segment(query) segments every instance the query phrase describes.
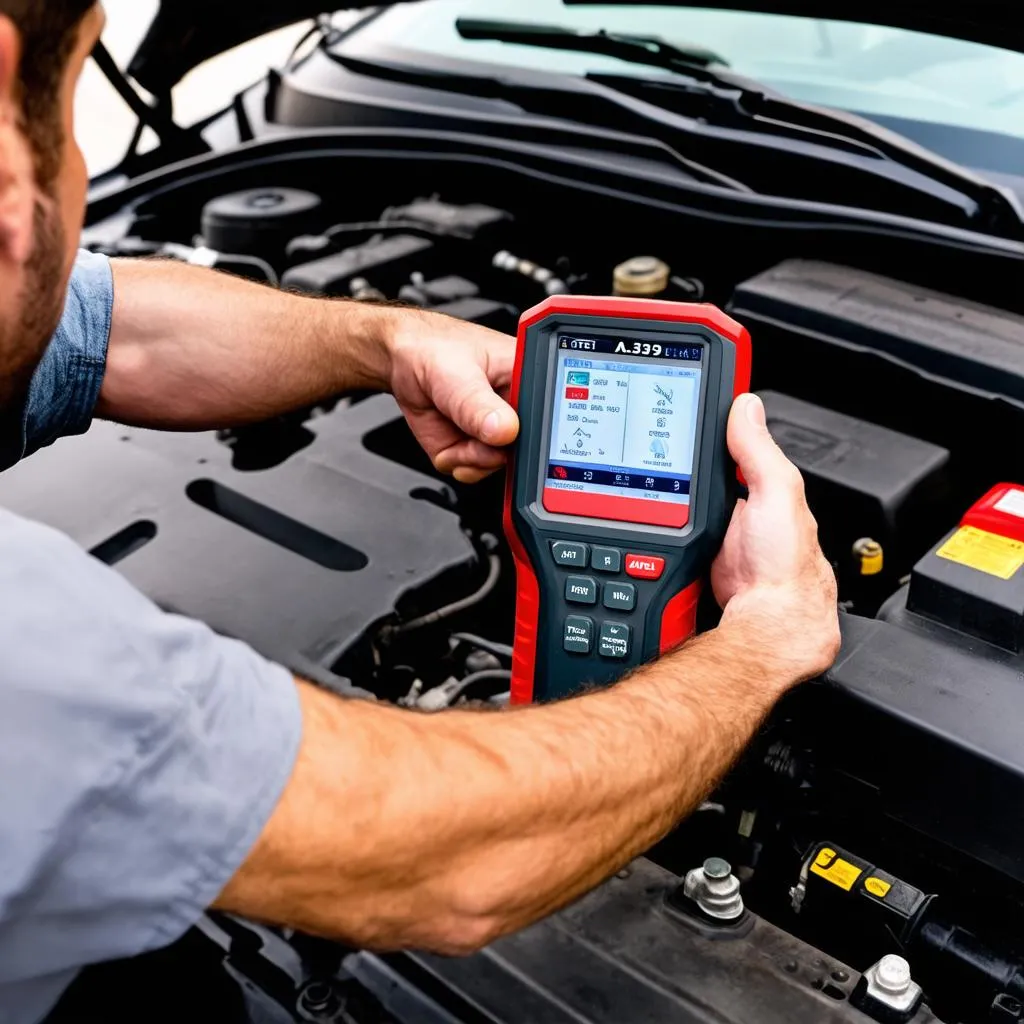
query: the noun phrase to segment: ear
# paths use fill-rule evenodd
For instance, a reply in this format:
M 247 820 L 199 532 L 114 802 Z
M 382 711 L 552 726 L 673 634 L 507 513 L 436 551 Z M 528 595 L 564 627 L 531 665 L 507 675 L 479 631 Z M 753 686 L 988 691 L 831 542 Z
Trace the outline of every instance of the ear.
M 19 126 L 20 100 L 18 92 L 18 76 L 21 54 L 20 37 L 13 23 L 6 16 L 0 15 L 0 263 L 11 262 L 20 265 L 27 261 L 32 248 L 33 215 L 36 197 L 35 175 L 30 146 Z

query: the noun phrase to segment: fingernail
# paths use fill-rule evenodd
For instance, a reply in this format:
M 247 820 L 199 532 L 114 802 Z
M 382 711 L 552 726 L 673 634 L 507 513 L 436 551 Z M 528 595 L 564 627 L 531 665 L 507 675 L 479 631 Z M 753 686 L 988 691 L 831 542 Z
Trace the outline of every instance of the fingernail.
M 484 420 L 482 426 L 482 440 L 486 441 L 495 437 L 499 434 L 501 427 L 502 417 L 499 411 L 493 411 Z
M 751 394 L 746 398 L 747 411 L 748 418 L 754 425 L 762 429 L 766 429 L 766 415 L 764 405 L 758 396 Z

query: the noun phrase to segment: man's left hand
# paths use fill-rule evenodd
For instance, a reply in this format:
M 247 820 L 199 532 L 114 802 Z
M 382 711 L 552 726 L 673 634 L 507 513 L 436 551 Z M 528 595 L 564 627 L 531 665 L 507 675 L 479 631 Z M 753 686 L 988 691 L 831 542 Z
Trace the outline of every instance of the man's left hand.
M 387 347 L 390 357 L 390 387 L 416 437 L 439 471 L 452 474 L 461 483 L 476 483 L 500 468 L 506 462 L 504 448 L 516 439 L 519 429 L 518 417 L 508 403 L 515 353 L 515 340 L 497 332 L 441 315 L 404 311 L 395 319 L 393 333 Z

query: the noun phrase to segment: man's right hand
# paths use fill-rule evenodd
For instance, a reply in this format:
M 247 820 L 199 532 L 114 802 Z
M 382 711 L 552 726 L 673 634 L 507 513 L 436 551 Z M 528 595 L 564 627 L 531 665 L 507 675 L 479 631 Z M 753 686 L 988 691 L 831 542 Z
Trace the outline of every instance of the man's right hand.
M 797 683 L 825 672 L 837 655 L 840 641 L 835 577 L 818 544 L 816 522 L 806 503 L 802 476 L 773 440 L 767 428 L 764 407 L 757 395 L 745 394 L 735 401 L 728 428 L 728 446 L 749 488 L 749 498 L 738 502 L 722 549 L 712 569 L 712 586 L 723 611 L 722 629 L 740 633 L 763 653 L 764 661 L 779 670 L 765 675 Z

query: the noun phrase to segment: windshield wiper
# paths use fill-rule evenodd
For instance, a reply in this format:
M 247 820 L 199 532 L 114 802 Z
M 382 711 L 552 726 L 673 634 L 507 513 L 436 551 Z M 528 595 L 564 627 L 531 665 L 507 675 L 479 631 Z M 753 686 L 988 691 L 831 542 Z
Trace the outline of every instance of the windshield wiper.
M 865 118 L 789 99 L 757 81 L 710 65 L 726 63 L 708 50 L 673 45 L 661 39 L 522 22 L 457 18 L 456 29 L 463 38 L 609 55 L 635 64 L 661 68 L 691 81 L 684 83 L 668 79 L 651 80 L 623 75 L 588 73 L 586 79 L 672 111 L 678 101 L 699 99 L 699 112 L 694 115 L 712 125 L 752 132 L 778 139 L 793 139 L 889 161 L 959 193 L 977 205 L 979 222 L 987 229 L 1007 232 L 1020 238 L 1024 227 L 1024 210 L 1008 192 L 968 170 Z
M 672 70 L 698 71 L 712 64 L 727 66 L 728 62 L 715 52 L 705 47 L 670 43 L 660 37 L 608 32 L 603 29 L 591 32 L 558 26 L 501 20 L 457 18 L 454 26 L 461 37 L 470 40 L 493 41 L 606 55 L 632 63 Z

